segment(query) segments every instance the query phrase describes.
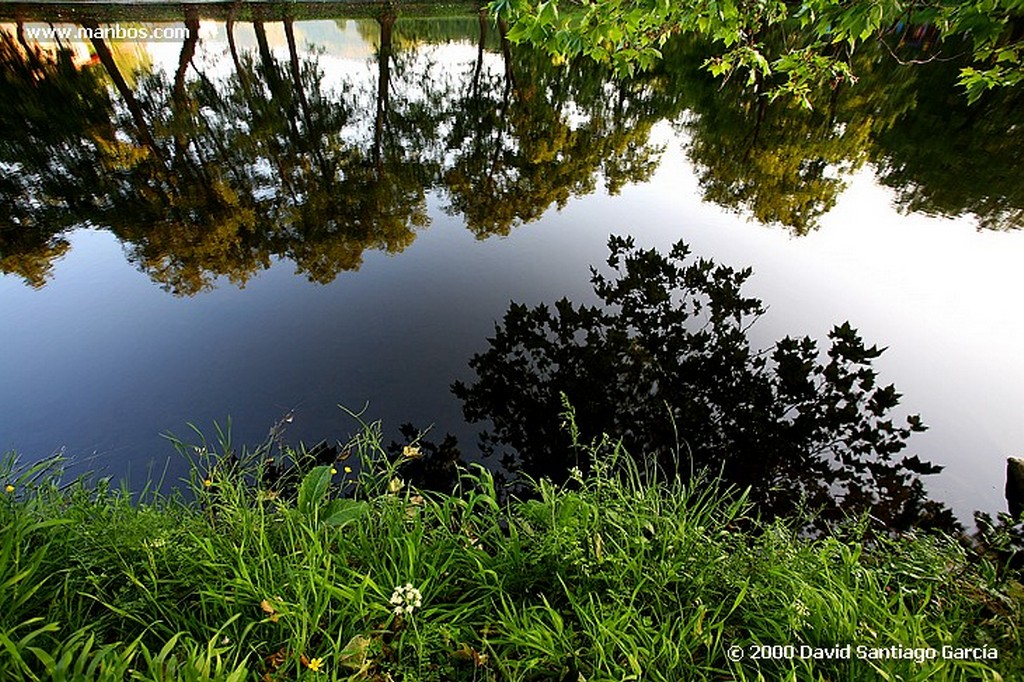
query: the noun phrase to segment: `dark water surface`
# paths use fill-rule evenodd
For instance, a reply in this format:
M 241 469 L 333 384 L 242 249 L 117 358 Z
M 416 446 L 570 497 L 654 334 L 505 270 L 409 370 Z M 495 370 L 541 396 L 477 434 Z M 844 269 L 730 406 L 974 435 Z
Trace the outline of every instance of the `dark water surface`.
M 510 302 L 595 301 L 588 268 L 605 261 L 609 234 L 632 235 L 640 246 L 664 249 L 684 239 L 698 256 L 755 271 L 745 290 L 770 308 L 750 333 L 759 348 L 789 333 L 822 338 L 846 319 L 870 342 L 889 347 L 875 366 L 905 396 L 898 413 L 919 412 L 931 429 L 911 438 L 909 451 L 946 468 L 927 480 L 928 491 L 964 517 L 973 509 L 1001 510 L 1004 461 L 1024 448 L 1021 292 L 1024 288 L 1024 192 L 1020 93 L 994 93 L 970 110 L 952 86 L 956 66 L 938 63 L 910 71 L 864 49 L 858 89 L 838 93 L 811 113 L 786 108 L 699 72 L 700 46 L 672 44 L 659 71 L 624 84 L 587 62 L 557 69 L 542 55 L 503 44 L 493 24 L 481 39 L 478 18 L 237 22 L 232 51 L 225 22 L 200 16 L 196 41 L 108 45 L 126 88 L 85 43 L 73 44 L 79 55 L 32 66 L 11 23 L 4 47 L 2 178 L 5 212 L 0 225 L 0 447 L 33 459 L 61 450 L 85 465 L 138 481 L 173 453 L 160 434 L 231 417 L 235 442 L 259 442 L 279 417 L 294 410 L 287 437 L 292 441 L 342 438 L 355 428 L 339 403 L 395 428 L 404 421 L 455 434 L 470 458 L 477 427 L 465 423 L 451 382 L 474 379 L 467 361 L 483 349 Z

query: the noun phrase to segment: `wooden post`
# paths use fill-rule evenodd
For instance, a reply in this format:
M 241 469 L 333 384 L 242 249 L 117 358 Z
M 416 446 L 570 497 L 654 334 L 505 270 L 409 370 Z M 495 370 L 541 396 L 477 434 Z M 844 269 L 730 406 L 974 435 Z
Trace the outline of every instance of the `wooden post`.
M 1024 459 L 1010 457 L 1007 461 L 1007 477 L 1005 490 L 1005 494 L 1007 501 L 1010 514 L 1015 518 L 1019 518 L 1024 511 Z

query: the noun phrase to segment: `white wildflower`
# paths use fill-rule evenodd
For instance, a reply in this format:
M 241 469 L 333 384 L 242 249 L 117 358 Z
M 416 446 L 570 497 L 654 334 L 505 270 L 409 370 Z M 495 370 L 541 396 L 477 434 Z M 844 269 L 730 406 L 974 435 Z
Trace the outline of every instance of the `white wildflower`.
M 409 582 L 404 585 L 395 587 L 389 601 L 394 607 L 393 611 L 395 615 L 412 614 L 414 609 L 422 606 L 422 593 Z

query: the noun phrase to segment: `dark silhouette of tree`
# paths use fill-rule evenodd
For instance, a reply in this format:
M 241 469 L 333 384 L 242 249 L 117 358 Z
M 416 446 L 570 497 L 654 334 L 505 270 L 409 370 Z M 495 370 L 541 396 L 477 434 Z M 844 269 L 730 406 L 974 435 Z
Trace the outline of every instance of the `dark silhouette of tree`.
M 917 474 L 939 471 L 916 457 L 900 456 L 911 433 L 925 428 L 916 414 L 899 426 L 891 415 L 900 398 L 892 385 L 879 385 L 872 363 L 883 351 L 865 343 L 848 323 L 833 328 L 825 354 L 811 338 L 784 338 L 768 349 L 752 349 L 746 331 L 764 310 L 760 301 L 743 295 L 741 289 L 751 270 L 735 270 L 704 259 L 692 260 L 687 246 L 679 242 L 668 255 L 636 248 L 630 239 L 611 238 L 609 264 L 617 274 L 612 280 L 595 270 L 592 279 L 601 307 L 578 306 L 563 298 L 552 307 L 511 305 L 485 351 L 469 362 L 479 378 L 470 385 L 456 383 L 452 389 L 463 402 L 466 419 L 490 423 L 481 443 L 487 452 L 502 452 L 504 467 L 513 473 L 564 480 L 570 467 L 581 466 L 565 424 L 562 394 L 575 409 L 575 424 L 586 439 L 605 433 L 621 441 L 634 456 L 651 458 L 666 471 L 688 477 L 705 469 L 744 489 L 766 514 L 787 514 L 803 506 L 818 512 L 823 523 L 869 512 L 895 527 L 953 523 L 949 511 L 927 500 Z

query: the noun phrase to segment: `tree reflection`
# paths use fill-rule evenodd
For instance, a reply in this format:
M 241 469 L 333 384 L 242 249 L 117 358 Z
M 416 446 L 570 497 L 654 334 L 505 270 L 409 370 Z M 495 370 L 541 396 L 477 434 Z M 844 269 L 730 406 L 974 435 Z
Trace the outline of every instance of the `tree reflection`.
M 227 73 L 212 77 L 202 70 L 198 8 L 182 9 L 189 32 L 169 70 L 129 69 L 102 39 L 93 40 L 95 63 L 83 66 L 64 50 L 49 54 L 8 33 L 0 39 L 3 137 L 0 144 L 0 195 L 9 209 L 0 221 L 0 268 L 41 287 L 55 259 L 68 250 L 66 232 L 85 225 L 114 232 L 138 267 L 173 294 L 190 295 L 209 289 L 222 277 L 241 286 L 279 257 L 290 260 L 309 280 L 323 284 L 360 267 L 366 251 L 401 252 L 429 222 L 426 197 L 432 193 L 479 238 L 502 235 L 604 185 L 609 193 L 652 176 L 664 149 L 650 142 L 651 128 L 661 120 L 677 124 L 689 137 L 686 152 L 697 168 L 704 199 L 804 235 L 835 203 L 851 173 L 871 161 L 904 209 L 945 215 L 976 214 L 982 227 L 1008 229 L 1024 222 L 1024 185 L 1019 178 L 1021 135 L 1019 93 L 1009 90 L 985 96 L 972 108 L 953 91 L 957 64 L 935 63 L 914 70 L 899 66 L 882 46 L 864 46 L 852 56 L 861 82 L 809 93 L 812 111 L 770 101 L 755 89 L 714 81 L 699 68 L 706 52 L 701 45 L 676 39 L 666 44 L 659 69 L 627 80 L 588 60 L 556 66 L 543 52 L 509 45 L 502 26 L 485 16 L 405 22 L 387 7 L 358 29 L 376 43 L 372 80 L 332 85 L 315 52 L 299 44 L 293 19 L 283 12 L 284 45 L 273 46 L 266 10 L 252 10 L 253 50 L 238 47 L 234 9 L 227 22 Z M 475 45 L 475 54 L 459 71 L 437 64 L 427 43 L 459 39 Z
M 822 216 L 832 209 L 846 185 L 846 179 L 869 159 L 874 135 L 887 129 L 898 115 L 913 105 L 914 79 L 904 73 L 894 74 L 881 57 L 879 47 L 866 46 L 852 57 L 862 81 L 855 87 L 839 84 L 806 95 L 813 108 L 802 108 L 788 100 L 770 101 L 766 94 L 769 84 L 750 86 L 735 82 L 720 83 L 700 68 L 706 49 L 699 44 L 675 40 L 668 48 L 666 67 L 674 82 L 686 82 L 685 96 L 692 112 L 679 125 L 691 137 L 685 151 L 696 166 L 705 199 L 750 216 L 765 224 L 781 224 L 800 236 L 816 229 Z
M 234 22 L 229 22 L 229 44 L 234 72 L 224 83 L 214 83 L 203 74 L 187 83 L 183 76 L 195 47 L 190 37 L 183 45 L 178 69 L 171 82 L 160 72 L 140 78 L 138 92 L 126 92 L 125 103 L 136 122 L 136 135 L 161 163 L 134 174 L 118 198 L 125 219 L 110 227 L 127 244 L 130 256 L 150 275 L 175 293 L 189 295 L 210 287 L 219 276 L 241 285 L 258 270 L 268 267 L 273 255 L 285 255 L 314 282 L 329 283 L 340 271 L 357 269 L 367 248 L 396 253 L 412 242 L 415 227 L 426 224 L 425 190 L 431 183 L 417 163 L 392 152 L 402 146 L 393 142 L 387 78 L 381 77 L 373 141 L 363 144 L 342 132 L 352 117 L 352 103 L 324 85 L 324 73 L 313 58 L 300 59 L 291 20 L 284 20 L 289 59 L 281 61 L 272 52 L 263 21 L 252 22 L 257 44 L 255 53 L 239 53 L 233 37 Z M 379 62 L 386 77 L 389 45 L 385 42 Z M 420 120 L 406 126 L 430 135 L 430 128 Z
M 699 68 L 707 51 L 698 43 L 675 40 L 666 45 L 664 67 L 673 83 L 682 84 L 680 93 L 691 113 L 678 124 L 691 137 L 686 152 L 696 166 L 705 199 L 750 216 L 763 223 L 784 225 L 799 236 L 815 229 L 846 186 L 846 178 L 869 161 L 875 164 L 881 182 L 895 188 L 901 209 L 950 216 L 975 214 L 982 228 L 1006 229 L 1024 226 L 1024 185 L 1015 169 L 1021 164 L 1021 94 L 1013 89 L 989 93 L 970 106 L 955 85 L 960 62 L 943 60 L 908 68 L 881 44 L 864 44 L 850 58 L 859 79 L 856 85 L 838 84 L 807 94 L 812 109 L 803 109 L 788 101 L 769 101 L 761 87 L 718 81 Z M 900 57 L 909 60 L 921 55 L 913 45 L 900 45 Z
M 429 154 L 437 123 L 436 107 L 432 105 L 435 90 L 428 81 L 421 82 L 424 101 L 408 98 L 404 89 L 395 95 L 393 70 L 402 57 L 396 53 L 393 41 L 396 14 L 385 11 L 377 20 L 379 39 L 376 57 L 377 75 L 372 93 L 360 101 L 357 108 L 364 113 L 373 112 L 367 119 L 370 134 L 359 140 L 337 139 L 338 146 L 346 155 L 344 166 L 333 173 L 339 180 L 329 193 L 319 194 L 317 203 L 309 202 L 299 208 L 292 221 L 312 238 L 294 242 L 288 255 L 316 281 L 329 282 L 339 271 L 358 269 L 364 250 L 375 249 L 390 253 L 400 252 L 415 240 L 415 230 L 427 225 L 426 194 L 436 174 L 437 160 Z
M 891 126 L 876 136 L 873 153 L 880 181 L 895 190 L 897 203 L 903 211 L 953 217 L 968 214 L 976 215 L 980 228 L 1002 230 L 1024 228 L 1024 183 L 1021 172 L 1024 167 L 1024 92 L 1019 88 L 1006 88 L 987 92 L 971 106 L 955 86 L 959 68 L 956 63 L 939 61 L 919 66 L 916 73 L 917 85 L 910 94 L 916 106 L 907 107 Z
M 538 50 L 513 50 L 506 39 L 504 23 L 497 24 L 502 66 L 498 73 L 483 67 L 488 24 L 481 18 L 476 61 L 453 108 L 457 111 L 446 144 L 454 156 L 442 179 L 450 200 L 449 213 L 464 215 L 467 226 L 478 238 L 507 234 L 514 226 L 536 220 L 553 205 L 562 208 L 571 197 L 593 193 L 601 174 L 610 193 L 615 193 L 626 183 L 646 181 L 656 168 L 662 148 L 648 143 L 650 128 L 658 121 L 673 117 L 678 110 L 674 98 L 666 97 L 657 80 L 645 78 L 630 82 L 614 80 L 610 71 L 584 59 L 562 67 L 552 65 L 549 56 Z
M 33 287 L 40 287 L 47 281 L 54 261 L 70 248 L 62 232 L 95 217 L 103 194 L 104 179 L 94 159 L 113 142 L 114 130 L 110 123 L 111 104 L 104 84 L 96 69 L 78 64 L 69 50 L 46 52 L 5 32 L 0 32 L 0 60 L 4 67 L 0 82 L 0 195 L 4 209 L 0 214 L 0 271 L 17 274 Z
M 593 192 L 600 173 L 613 193 L 625 183 L 649 178 L 661 149 L 646 142 L 652 124 L 673 114 L 674 102 L 656 82 L 612 83 L 609 74 L 594 66 L 557 68 L 542 54 L 525 50 L 514 55 L 499 31 L 500 73 L 494 73 L 483 64 L 492 42 L 485 14 L 477 18 L 478 52 L 472 71 L 461 81 L 449 74 L 439 78 L 435 64 L 413 49 L 427 36 L 450 36 L 438 22 L 415 22 L 403 32 L 396 30 L 396 14 L 385 11 L 376 19 L 377 75 L 371 92 L 353 86 L 333 93 L 314 57 L 300 55 L 291 19 L 282 20 L 289 55 L 282 61 L 271 48 L 265 23 L 257 13 L 252 23 L 257 48 L 251 52 L 238 50 L 233 14 L 226 25 L 232 75 L 215 82 L 195 67 L 199 22 L 194 8 L 186 10 L 187 36 L 172 74 L 153 70 L 125 75 L 102 38 L 92 44 L 120 104 L 117 114 L 106 111 L 110 133 L 106 153 L 97 153 L 105 183 L 104 212 L 92 222 L 112 230 L 124 242 L 130 258 L 171 292 L 186 296 L 208 289 L 222 276 L 241 286 L 276 255 L 287 257 L 314 282 L 329 283 L 340 271 L 358 269 L 366 249 L 400 252 L 428 222 L 425 194 L 438 185 L 448 194 L 450 211 L 465 215 L 468 227 L 480 237 L 508 233 L 513 225 L 537 219 L 552 205 L 563 206 L 570 196 Z
M 631 453 L 654 458 L 662 469 L 687 478 L 706 468 L 744 489 L 765 513 L 785 515 L 803 507 L 817 512 L 823 524 L 868 512 L 894 527 L 953 523 L 950 511 L 926 499 L 918 474 L 939 471 L 916 457 L 900 456 L 911 433 L 925 429 L 917 415 L 898 425 L 891 416 L 900 399 L 892 385 L 879 385 L 872 363 L 882 351 L 866 344 L 847 323 L 832 330 L 824 356 L 811 338 L 784 338 L 769 349 L 752 349 L 746 331 L 764 310 L 759 300 L 743 296 L 741 287 L 751 273 L 693 258 L 681 242 L 666 256 L 636 248 L 631 241 L 612 237 L 608 264 L 616 270 L 614 279 L 594 271 L 592 282 L 602 307 L 577 306 L 564 298 L 552 307 L 512 305 L 489 342 L 489 349 L 471 359 L 478 378 L 472 385 L 454 384 L 468 420 L 491 424 L 482 441 L 485 451 L 503 453 L 503 466 L 513 473 L 564 480 L 570 467 L 588 464 L 576 459 L 573 440 L 565 426 L 562 394 L 575 409 L 575 424 L 587 439 L 603 432 L 620 439 Z
M 191 295 L 210 288 L 218 276 L 242 286 L 259 267 L 266 267 L 270 260 L 259 227 L 259 209 L 247 187 L 241 184 L 243 161 L 230 152 L 234 142 L 229 129 L 213 122 L 204 99 L 210 89 L 205 81 L 184 79 L 198 40 L 198 22 L 188 17 L 189 36 L 182 45 L 176 72 L 170 77 L 161 72 L 135 73 L 135 88 L 128 89 L 117 65 L 100 40 L 92 41 L 132 120 L 120 120 L 120 125 L 148 154 L 137 156 L 131 167 L 116 175 L 109 208 L 104 217 L 107 227 L 124 242 L 130 259 L 166 289 L 178 295 Z
M 804 234 L 833 206 L 848 174 L 872 160 L 905 208 L 949 215 L 972 211 L 985 227 L 1018 227 L 1022 220 L 1020 96 L 1005 90 L 968 107 L 951 86 L 955 64 L 898 72 L 875 47 L 855 53 L 861 84 L 817 92 L 812 111 L 796 110 L 730 84 L 723 88 L 699 70 L 701 46 L 673 40 L 660 70 L 626 81 L 590 61 L 557 66 L 542 52 L 513 47 L 484 14 L 450 25 L 440 21 L 403 24 L 387 9 L 360 29 L 377 40 L 372 82 L 332 87 L 316 55 L 298 45 L 293 19 L 281 20 L 286 45 L 273 49 L 265 17 L 252 20 L 255 50 L 239 49 L 234 15 L 226 23 L 230 73 L 212 78 L 198 67 L 198 15 L 193 7 L 183 14 L 189 31 L 171 71 L 127 72 L 100 38 L 93 42 L 98 64 L 79 66 L 65 50 L 49 55 L 8 34 L 0 34 L 0 122 L 0 194 L 7 209 L 0 220 L 0 267 L 39 287 L 68 245 L 64 235 L 78 225 L 108 229 L 121 239 L 130 258 L 155 281 L 179 296 L 205 291 L 222 277 L 241 286 L 277 258 L 288 258 L 309 280 L 324 283 L 360 266 L 367 250 L 400 253 L 428 222 L 426 198 L 433 190 L 479 239 L 503 234 L 605 184 L 609 192 L 650 177 L 663 150 L 648 139 L 656 122 L 677 122 L 691 136 L 687 152 L 698 169 L 706 199 Z M 746 274 L 689 259 L 681 246 L 668 259 L 615 241 L 611 263 L 622 270 L 617 281 L 595 276 L 596 289 L 609 310 L 559 303 L 553 308 L 511 307 L 488 350 L 474 359 L 478 382 L 457 388 L 469 419 L 492 421 L 491 446 L 509 451 L 512 472 L 564 477 L 572 447 L 558 419 L 564 390 L 585 433 L 612 432 L 637 453 L 651 453 L 667 468 L 721 468 L 728 480 L 751 488 L 764 509 L 784 513 L 806 503 L 828 518 L 868 510 L 898 526 L 944 512 L 926 501 L 917 474 L 932 468 L 899 454 L 917 422 L 897 427 L 887 416 L 899 402 L 892 388 L 876 386 L 872 360 L 878 356 L 847 325 L 834 330 L 825 360 L 808 339 L 785 339 L 766 352 L 751 348 L 744 333 L 762 307 L 739 293 Z M 461 73 L 441 73 L 421 45 L 428 40 L 473 37 L 476 51 Z M 437 478 L 449 476 L 453 445 L 438 445 Z

